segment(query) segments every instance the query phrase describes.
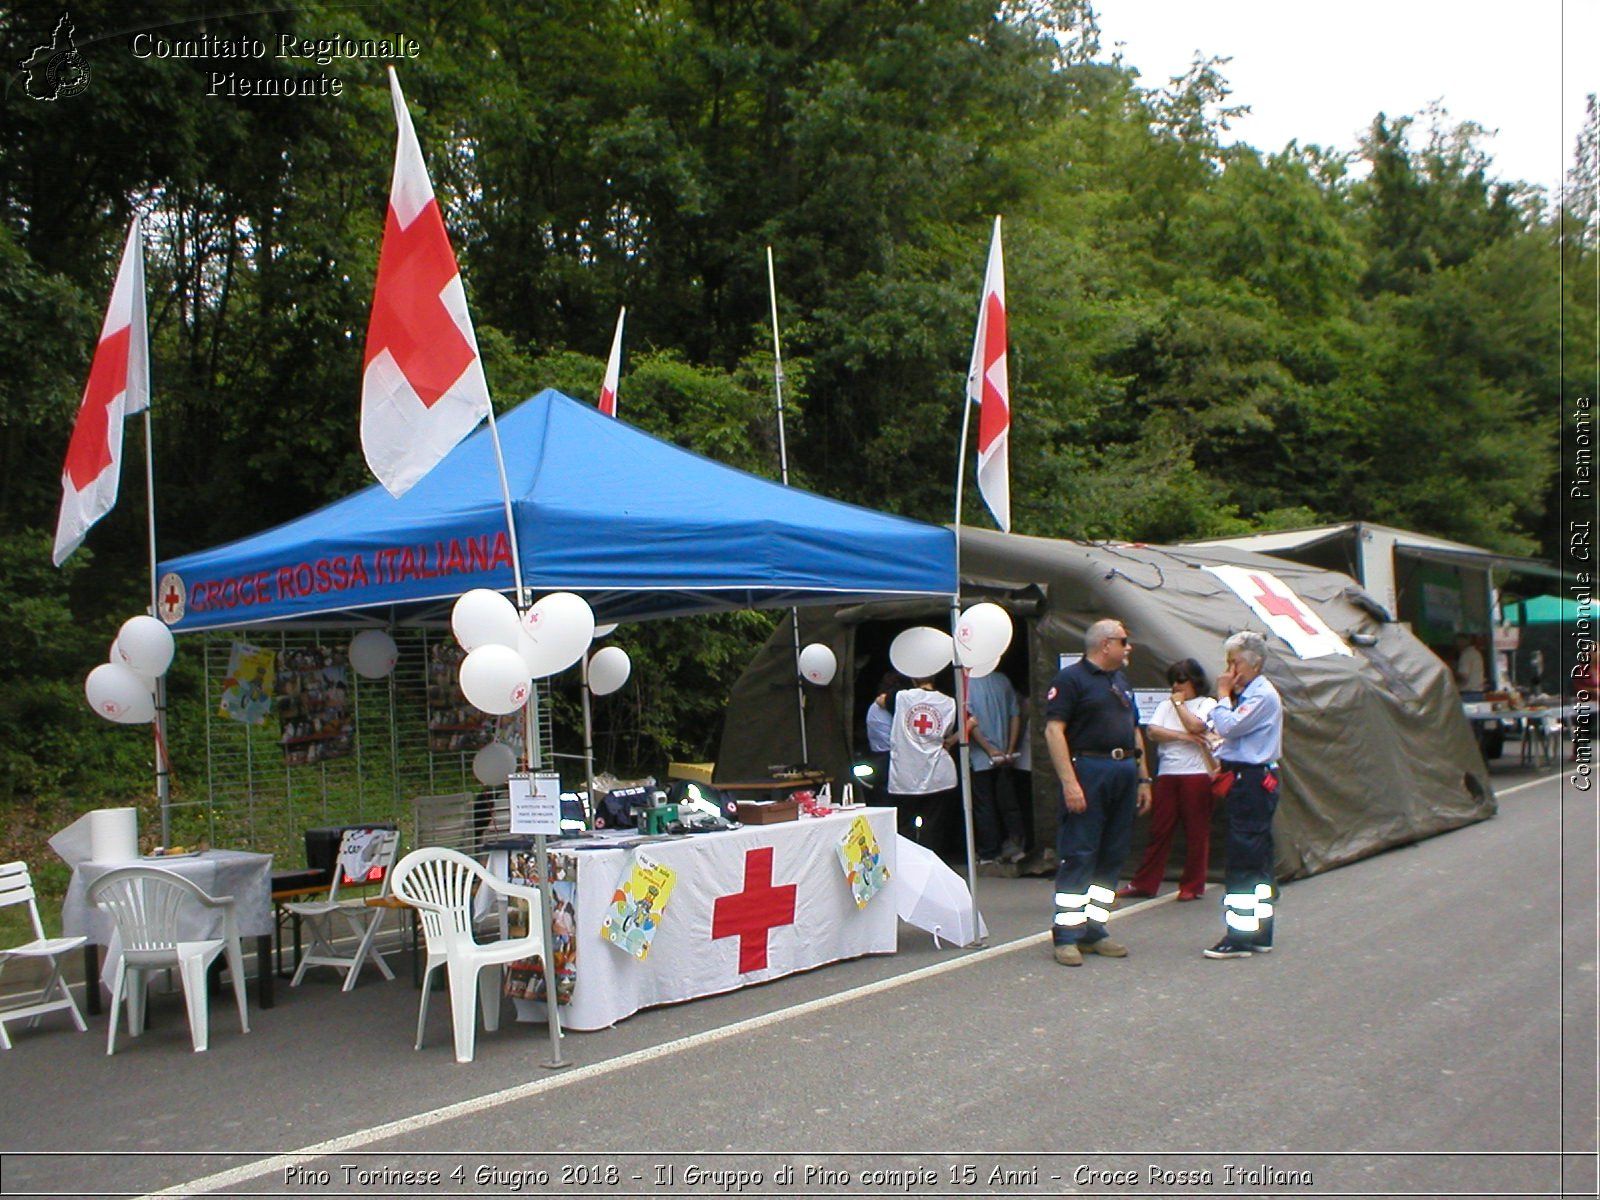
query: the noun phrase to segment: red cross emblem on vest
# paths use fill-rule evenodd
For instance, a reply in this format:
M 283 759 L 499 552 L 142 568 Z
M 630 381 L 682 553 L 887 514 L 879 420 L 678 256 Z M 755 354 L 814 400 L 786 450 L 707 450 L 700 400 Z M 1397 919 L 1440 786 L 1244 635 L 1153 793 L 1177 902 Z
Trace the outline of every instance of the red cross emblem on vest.
M 912 719 L 912 726 L 918 734 L 925 736 L 932 732 L 936 724 L 928 713 L 918 711 Z
M 1316 636 L 1320 632 L 1305 619 L 1304 611 L 1294 597 L 1273 592 L 1265 581 L 1259 575 L 1251 574 L 1250 579 L 1261 592 L 1253 598 L 1269 615 L 1290 617 L 1308 635 Z
M 711 936 L 713 940 L 729 937 L 739 937 L 739 974 L 767 969 L 768 961 L 768 934 L 773 928 L 794 923 L 797 885 L 789 884 L 776 887 L 772 886 L 773 846 L 750 849 L 746 854 L 743 891 L 722 896 L 714 901 Z

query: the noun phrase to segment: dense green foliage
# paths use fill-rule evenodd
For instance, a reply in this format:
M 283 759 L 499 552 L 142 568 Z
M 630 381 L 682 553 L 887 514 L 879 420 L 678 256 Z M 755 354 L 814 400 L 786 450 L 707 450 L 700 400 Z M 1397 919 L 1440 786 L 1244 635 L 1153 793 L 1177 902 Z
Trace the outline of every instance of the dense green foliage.
M 356 441 L 360 357 L 392 162 L 393 126 L 381 61 L 136 57 L 129 39 L 143 29 L 171 39 L 408 36 L 422 49 L 398 67 L 460 257 L 494 395 L 506 407 L 547 384 L 593 399 L 619 303 L 630 308 L 624 417 L 720 460 L 775 476 L 765 246 L 777 257 L 794 480 L 825 494 L 935 521 L 949 520 L 963 382 L 992 214 L 1006 214 L 1015 527 L 1028 534 L 1163 540 L 1343 518 L 1370 518 L 1505 550 L 1555 552 L 1557 400 L 1593 358 L 1593 321 L 1560 321 L 1562 301 L 1593 313 L 1593 204 L 1565 230 L 1539 192 L 1495 177 L 1476 128 L 1439 114 L 1377 115 L 1358 150 L 1228 147 L 1225 62 L 1209 61 L 1155 89 L 1101 51 L 1087 0 L 958 0 L 679 0 L 325 4 L 173 23 L 165 4 L 96 1 L 71 6 L 91 81 L 83 95 L 40 103 L 9 81 L 0 111 L 0 641 L 17 687 L 0 700 L 0 795 L 144 788 L 145 739 L 96 723 L 77 697 L 81 679 L 146 590 L 142 478 L 125 474 L 122 502 L 62 572 L 47 565 L 64 450 L 130 208 L 148 214 L 156 472 L 163 556 L 213 544 L 288 518 L 368 481 Z M 711 749 L 721 697 L 766 626 L 760 617 L 638 633 L 625 753 L 644 769 Z M 239 98 L 208 94 L 217 69 L 256 79 L 337 75 L 339 98 Z M 58 5 L 26 2 L 0 13 L 0 57 L 16 64 L 54 27 Z

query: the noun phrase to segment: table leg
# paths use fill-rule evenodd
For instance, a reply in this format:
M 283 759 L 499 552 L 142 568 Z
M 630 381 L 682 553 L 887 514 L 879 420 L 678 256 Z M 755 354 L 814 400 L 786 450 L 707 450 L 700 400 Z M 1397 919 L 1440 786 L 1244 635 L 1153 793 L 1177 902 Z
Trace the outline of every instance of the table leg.
M 83 956 L 85 975 L 85 1011 L 90 1015 L 99 1015 L 103 1011 L 99 987 L 100 965 L 99 946 L 92 942 L 86 942 L 83 947 Z
M 272 959 L 272 947 L 273 939 L 270 934 L 256 936 L 256 949 L 258 968 L 258 1003 L 263 1010 L 275 1007 L 274 986 L 274 967 Z

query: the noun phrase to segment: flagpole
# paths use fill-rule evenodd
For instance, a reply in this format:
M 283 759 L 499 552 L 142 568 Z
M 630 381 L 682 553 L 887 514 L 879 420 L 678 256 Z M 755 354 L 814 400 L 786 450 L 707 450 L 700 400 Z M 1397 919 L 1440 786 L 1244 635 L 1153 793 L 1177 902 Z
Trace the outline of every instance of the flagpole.
M 143 347 L 142 361 L 145 404 L 143 412 L 147 511 L 147 538 L 149 562 L 150 602 L 149 615 L 160 620 L 153 456 L 153 427 L 150 407 L 148 329 L 148 317 L 144 307 L 145 289 L 143 266 L 144 257 L 142 221 L 137 211 L 132 218 L 133 235 L 137 245 L 136 263 L 137 277 L 133 282 L 134 312 L 141 326 L 137 333 Z M 166 676 L 164 672 L 155 682 L 152 729 L 155 752 L 155 783 L 161 823 L 161 846 L 171 846 L 170 759 L 166 734 Z
M 986 944 L 980 933 L 980 917 L 977 895 L 975 833 L 968 724 L 968 666 L 957 661 L 953 664 L 956 687 L 960 776 L 965 834 L 967 869 L 975 945 Z M 955 584 L 951 599 L 950 617 L 953 657 L 959 659 L 960 646 L 957 640 L 960 620 L 961 556 L 961 535 L 966 459 L 973 403 L 971 366 L 963 398 L 963 415 L 954 500 Z M 978 370 L 982 369 L 981 350 L 987 301 L 988 268 L 986 263 L 984 287 L 980 289 L 980 302 L 976 327 L 974 357 Z M 998 236 L 1000 219 L 997 215 L 994 225 Z
M 774 371 L 780 458 L 781 481 L 787 487 L 789 482 L 784 417 L 783 383 L 784 379 L 781 356 L 774 263 L 771 245 L 766 248 L 766 254 L 774 349 Z M 800 733 L 801 765 L 809 768 L 809 759 L 805 683 L 800 664 L 802 646 L 797 606 L 791 606 L 794 670 Z

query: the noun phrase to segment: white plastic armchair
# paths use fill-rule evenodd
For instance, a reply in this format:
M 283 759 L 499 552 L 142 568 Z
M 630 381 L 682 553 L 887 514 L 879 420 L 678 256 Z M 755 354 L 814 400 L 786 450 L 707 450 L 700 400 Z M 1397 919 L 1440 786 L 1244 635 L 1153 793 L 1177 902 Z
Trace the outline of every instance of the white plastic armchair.
M 13 958 L 48 959 L 51 971 L 47 985 L 34 1001 L 0 1010 L 0 1048 L 11 1050 L 12 1044 L 5 1027 L 7 1021 L 30 1017 L 30 1028 L 36 1026 L 44 1013 L 66 1010 L 80 1032 L 86 1032 L 86 1024 L 63 978 L 59 960 L 60 956 L 83 945 L 87 939 L 82 936 L 52 938 L 46 937 L 39 914 L 28 868 L 23 861 L 0 864 L 0 908 L 24 904 L 28 907 L 34 937 L 31 941 L 10 947 L 0 948 L 0 970 Z
M 208 1008 L 205 971 L 219 953 L 226 955 L 243 1032 L 249 1032 L 243 964 L 233 896 L 212 896 L 188 878 L 155 867 L 129 866 L 111 870 L 91 884 L 87 897 L 113 919 L 121 948 L 113 985 L 106 1054 L 114 1054 L 118 1012 L 126 994 L 129 1036 L 138 1037 L 144 1030 L 148 973 L 176 967 L 183 988 L 194 1050 L 199 1053 L 208 1047 Z M 183 910 L 193 905 L 222 912 L 224 935 L 220 938 L 186 939 L 183 930 Z
M 427 948 L 415 1048 L 422 1048 L 433 971 L 442 964 L 447 967 L 456 1057 L 461 1064 L 474 1060 L 477 1007 L 482 1007 L 485 1031 L 494 1032 L 499 1025 L 501 972 L 486 970 L 543 953 L 539 890 L 496 879 L 481 864 L 457 851 L 437 846 L 414 850 L 402 858 L 392 873 L 393 894 L 419 911 Z M 473 930 L 474 891 L 484 886 L 508 898 L 524 900 L 531 906 L 528 935 L 481 944 L 475 940 Z
M 343 992 L 354 989 L 364 963 L 370 959 L 387 981 L 396 977 L 374 942 L 387 908 L 367 904 L 365 897 L 341 898 L 341 886 L 347 882 L 352 886 L 382 878 L 381 896 L 389 895 L 389 876 L 398 850 L 399 834 L 396 830 L 351 829 L 343 835 L 328 895 L 322 900 L 291 902 L 284 907 L 303 921 L 311 936 L 311 945 L 300 961 L 289 986 L 299 986 L 308 968 L 317 965 L 331 966 L 344 971 Z M 357 944 L 350 954 L 341 954 L 336 945 L 339 921 L 345 925 Z M 360 878 L 347 879 L 346 864 L 355 858 Z

